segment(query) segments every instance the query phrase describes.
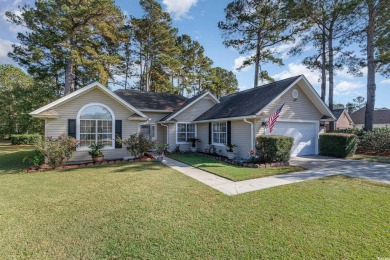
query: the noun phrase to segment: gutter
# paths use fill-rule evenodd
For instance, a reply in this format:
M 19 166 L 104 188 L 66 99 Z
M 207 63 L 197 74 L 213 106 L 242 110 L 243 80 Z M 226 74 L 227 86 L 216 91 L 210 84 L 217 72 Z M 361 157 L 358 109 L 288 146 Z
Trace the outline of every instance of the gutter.
M 253 130 L 254 126 L 254 123 L 247 120 L 247 118 L 244 118 L 244 122 L 250 124 L 251 126 L 251 150 L 254 150 L 254 128 Z

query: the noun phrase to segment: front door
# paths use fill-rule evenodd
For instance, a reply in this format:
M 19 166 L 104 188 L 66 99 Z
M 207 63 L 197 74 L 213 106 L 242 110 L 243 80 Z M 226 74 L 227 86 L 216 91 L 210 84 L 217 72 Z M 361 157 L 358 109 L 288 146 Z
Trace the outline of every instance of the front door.
M 140 126 L 140 132 L 146 137 L 151 140 L 156 140 L 156 132 L 155 134 L 156 127 L 155 125 L 147 124 Z

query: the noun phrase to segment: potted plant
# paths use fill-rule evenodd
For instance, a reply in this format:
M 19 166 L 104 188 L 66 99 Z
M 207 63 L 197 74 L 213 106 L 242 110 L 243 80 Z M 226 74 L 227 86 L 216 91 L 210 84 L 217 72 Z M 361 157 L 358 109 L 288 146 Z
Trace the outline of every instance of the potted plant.
M 104 161 L 104 156 L 102 151 L 101 150 L 104 146 L 104 144 L 102 143 L 96 143 L 94 142 L 88 147 L 92 150 L 88 152 L 92 157 L 93 164 L 94 163 L 100 163 Z
M 201 140 L 195 137 L 193 138 L 189 138 L 188 141 L 189 142 L 191 143 L 191 149 L 190 147 L 191 152 L 195 152 L 197 151 L 196 144 L 197 142 L 201 142 Z
M 227 153 L 227 157 L 231 160 L 233 160 L 235 157 L 234 148 L 238 146 L 234 144 L 228 144 L 225 146 L 229 149 L 226 149 Z

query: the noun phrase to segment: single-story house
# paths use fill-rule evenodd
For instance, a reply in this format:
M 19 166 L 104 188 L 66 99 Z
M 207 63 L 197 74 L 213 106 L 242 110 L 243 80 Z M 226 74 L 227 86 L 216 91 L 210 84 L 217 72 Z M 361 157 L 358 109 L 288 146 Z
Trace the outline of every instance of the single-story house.
M 226 153 L 225 145 L 229 143 L 237 145 L 235 149 L 237 156 L 244 158 L 249 156 L 250 150 L 255 150 L 255 136 L 260 135 L 270 135 L 269 130 L 266 123 L 268 119 L 281 105 L 285 104 L 281 112 L 272 134 L 291 136 L 295 139 L 292 151 L 292 156 L 318 154 L 318 136 L 320 132 L 320 124 L 324 124 L 323 119 L 334 120 L 334 116 L 303 75 L 282 80 L 258 87 L 242 91 L 217 99 L 212 93 L 208 92 L 188 99 L 180 95 L 137 91 L 120 89 L 113 92 L 99 83 L 93 83 L 36 110 L 29 114 L 45 120 L 45 136 L 51 136 L 68 135 L 80 140 L 80 145 L 72 156 L 72 161 L 89 161 L 88 146 L 93 142 L 102 142 L 106 145 L 103 151 L 106 159 L 117 159 L 127 156 L 126 150 L 122 148 L 115 149 L 115 136 L 117 135 L 125 139 L 131 134 L 141 132 L 160 143 L 169 145 L 169 150 L 173 150 L 178 147 L 182 150 L 187 150 L 191 147 L 187 140 L 192 137 L 197 137 L 202 141 L 196 145 L 199 151 L 203 151 L 212 144 L 221 155 Z
M 375 128 L 390 127 L 390 109 L 376 109 L 374 110 L 373 123 L 373 127 Z M 354 127 L 359 129 L 364 128 L 365 120 L 365 111 L 366 109 L 367 108 L 363 107 L 358 110 L 354 112 L 350 115 L 355 125 Z
M 336 118 L 335 125 L 335 129 L 345 129 L 352 128 L 354 127 L 354 123 L 349 114 L 347 110 L 343 109 L 335 109 L 331 112 L 333 112 L 333 114 Z M 329 122 L 326 122 L 325 125 L 327 131 L 329 131 L 330 127 L 330 126 Z

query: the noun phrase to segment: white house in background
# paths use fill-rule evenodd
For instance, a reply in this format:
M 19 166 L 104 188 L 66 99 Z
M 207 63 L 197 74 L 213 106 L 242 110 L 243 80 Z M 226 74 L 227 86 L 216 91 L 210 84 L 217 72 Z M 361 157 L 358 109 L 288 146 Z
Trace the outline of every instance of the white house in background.
M 318 137 L 320 130 L 320 124 L 335 118 L 305 77 L 301 75 L 243 91 L 218 99 L 209 92 L 188 99 L 180 95 L 137 91 L 133 90 L 121 90 L 112 91 L 98 83 L 93 83 L 34 111 L 29 114 L 45 120 L 45 136 L 70 135 L 80 140 L 80 145 L 71 160 L 76 161 L 89 161 L 88 146 L 93 142 L 103 142 L 105 146 L 103 151 L 106 159 L 117 159 L 127 156 L 125 148 L 115 148 L 115 135 L 126 138 L 131 134 L 141 132 L 150 138 L 164 144 L 168 144 L 170 151 L 179 146 L 181 150 L 189 150 L 190 144 L 186 141 L 193 136 L 202 139 L 197 148 L 201 151 L 213 144 L 223 155 L 226 151 L 225 145 L 231 143 L 238 146 L 235 150 L 240 157 L 248 157 L 250 150 L 255 150 L 255 136 L 260 135 L 268 135 L 269 131 L 265 123 L 270 115 L 284 103 L 285 103 L 272 134 L 289 136 L 294 137 L 294 144 L 292 150 L 292 156 L 318 154 Z

